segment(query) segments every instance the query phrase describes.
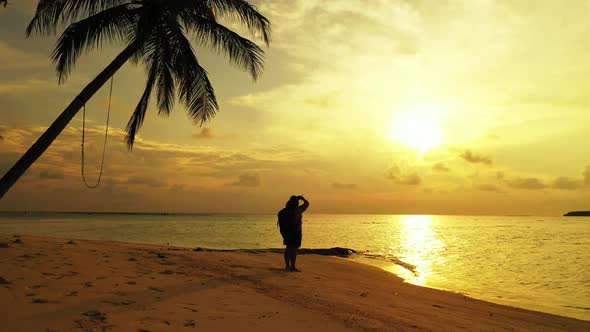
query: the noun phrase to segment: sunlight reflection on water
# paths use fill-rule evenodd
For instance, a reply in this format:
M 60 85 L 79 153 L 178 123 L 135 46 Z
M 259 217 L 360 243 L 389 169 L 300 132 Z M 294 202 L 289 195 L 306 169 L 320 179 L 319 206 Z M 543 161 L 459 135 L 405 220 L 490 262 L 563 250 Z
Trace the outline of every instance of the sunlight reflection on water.
M 419 285 L 433 285 L 441 277 L 438 272 L 436 266 L 442 266 L 446 264 L 446 260 L 444 256 L 446 249 L 446 244 L 443 235 L 436 231 L 433 225 L 438 222 L 436 216 L 422 215 L 409 215 L 401 216 L 391 221 L 392 227 L 399 236 L 391 238 L 387 256 L 394 256 L 409 265 L 403 270 L 399 268 L 399 264 L 389 264 L 382 267 L 391 272 L 401 275 L 407 282 Z
M 444 257 L 439 254 L 445 249 L 445 244 L 439 237 L 432 227 L 434 217 L 425 215 L 410 215 L 404 216 L 401 220 L 403 226 L 401 233 L 406 235 L 402 237 L 398 254 L 402 260 L 409 262 L 416 267 L 415 274 L 406 281 L 419 285 L 426 285 L 429 279 L 433 277 L 433 264 L 440 264 L 444 262 Z

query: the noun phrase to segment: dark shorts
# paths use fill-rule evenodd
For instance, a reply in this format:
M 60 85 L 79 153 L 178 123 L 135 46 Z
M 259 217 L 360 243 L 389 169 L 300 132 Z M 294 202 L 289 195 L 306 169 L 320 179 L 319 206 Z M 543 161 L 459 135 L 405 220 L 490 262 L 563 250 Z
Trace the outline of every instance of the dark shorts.
M 290 232 L 286 234 L 283 235 L 283 240 L 284 238 L 283 244 L 289 247 L 297 247 L 297 248 L 301 247 L 302 237 L 302 232 L 300 231 L 298 232 Z

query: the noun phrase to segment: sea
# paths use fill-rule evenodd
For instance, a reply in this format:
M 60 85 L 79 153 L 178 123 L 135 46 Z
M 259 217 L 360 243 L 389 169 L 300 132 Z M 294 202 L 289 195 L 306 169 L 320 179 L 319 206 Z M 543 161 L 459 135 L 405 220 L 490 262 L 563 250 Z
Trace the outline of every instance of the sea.
M 400 276 L 408 283 L 453 291 L 487 301 L 587 320 L 590 320 L 590 218 L 578 217 L 492 216 L 388 215 L 346 215 L 304 214 L 303 248 L 325 248 L 340 247 L 353 249 L 357 252 L 348 259 L 377 266 Z M 282 242 L 275 215 L 207 214 L 127 214 L 0 213 L 0 233 L 34 235 L 64 238 L 118 241 L 216 249 L 253 249 L 282 248 Z M 305 267 L 305 258 L 300 258 L 301 269 Z

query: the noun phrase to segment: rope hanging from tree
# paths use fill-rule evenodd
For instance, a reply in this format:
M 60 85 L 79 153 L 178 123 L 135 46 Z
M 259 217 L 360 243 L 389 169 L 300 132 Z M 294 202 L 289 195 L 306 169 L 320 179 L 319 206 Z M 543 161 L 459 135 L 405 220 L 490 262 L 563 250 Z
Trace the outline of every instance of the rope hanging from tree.
M 108 102 L 108 108 L 106 122 L 104 141 L 100 169 L 97 181 L 95 185 L 89 185 L 86 179 L 85 174 L 85 135 L 86 113 L 86 106 L 84 103 L 83 110 L 83 128 L 82 132 L 81 155 L 81 175 L 84 183 L 87 188 L 93 189 L 98 187 L 101 181 L 102 176 L 108 135 L 109 123 L 111 109 L 111 105 L 113 86 L 114 77 L 111 78 L 109 97 Z

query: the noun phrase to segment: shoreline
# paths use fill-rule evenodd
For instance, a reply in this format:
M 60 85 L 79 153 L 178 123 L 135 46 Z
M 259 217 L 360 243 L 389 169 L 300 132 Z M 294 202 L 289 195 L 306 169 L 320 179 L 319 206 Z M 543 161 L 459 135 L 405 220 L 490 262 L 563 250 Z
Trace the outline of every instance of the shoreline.
M 506 298 L 498 298 L 475 292 L 469 292 L 441 286 L 439 287 L 433 285 L 416 283 L 411 281 L 417 276 L 409 269 L 394 262 L 376 260 L 369 258 L 356 258 L 352 257 L 348 259 L 359 262 L 359 263 L 377 267 L 400 278 L 406 283 L 421 287 L 429 288 L 462 295 L 479 300 L 501 305 L 544 313 L 586 321 L 590 321 L 590 317 L 585 317 L 589 315 L 583 315 L 577 310 L 582 310 L 590 312 L 590 307 L 584 308 L 569 306 L 570 309 L 575 309 L 575 311 L 570 310 L 566 312 L 562 309 L 559 313 L 555 306 L 551 306 L 530 301 L 523 301 L 522 299 Z
M 122 331 L 191 331 L 195 329 L 211 331 L 241 329 L 263 331 L 289 330 L 334 331 L 415 331 L 460 330 L 579 331 L 590 330 L 590 322 L 556 315 L 507 306 L 475 299 L 457 293 L 409 284 L 391 273 L 353 260 L 317 255 L 303 255 L 299 261 L 300 273 L 285 272 L 282 268 L 282 255 L 268 252 L 254 253 L 239 252 L 197 251 L 187 248 L 147 244 L 32 236 L 19 236 L 0 234 L 1 254 L 4 259 L 0 261 L 0 309 L 7 318 L 0 324 L 0 331 L 91 331 L 99 330 Z

